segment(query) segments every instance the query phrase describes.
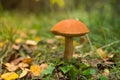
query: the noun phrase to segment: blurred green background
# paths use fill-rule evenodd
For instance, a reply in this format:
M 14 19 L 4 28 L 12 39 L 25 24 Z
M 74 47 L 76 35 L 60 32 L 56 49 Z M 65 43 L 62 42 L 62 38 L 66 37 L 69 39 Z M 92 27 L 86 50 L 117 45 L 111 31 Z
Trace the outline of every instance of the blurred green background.
M 1 29 L 7 26 L 11 27 L 15 29 L 20 29 L 29 30 L 33 29 L 37 30 L 37 31 L 36 35 L 41 36 L 48 38 L 50 38 L 54 36 L 49 31 L 51 27 L 59 21 L 64 19 L 73 18 L 77 19 L 83 22 L 88 26 L 90 30 L 90 35 L 89 33 L 90 38 L 94 45 L 95 45 L 98 47 L 112 42 L 120 39 L 120 29 L 119 31 L 120 25 L 120 15 L 119 17 L 120 9 L 120 0 L 0 0 L 0 25 Z M 2 34 L 0 31 L 1 35 L 5 35 L 6 34 Z M 2 38 L 1 40 L 3 40 L 3 36 Z M 30 34 L 29 31 L 28 34 Z

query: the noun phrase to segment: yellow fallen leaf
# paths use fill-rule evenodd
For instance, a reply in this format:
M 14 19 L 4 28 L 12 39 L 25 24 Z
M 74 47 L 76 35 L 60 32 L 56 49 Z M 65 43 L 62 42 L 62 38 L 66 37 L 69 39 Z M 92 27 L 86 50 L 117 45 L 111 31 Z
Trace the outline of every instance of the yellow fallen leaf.
M 33 40 L 27 40 L 26 43 L 27 45 L 36 46 L 37 44 L 37 42 Z
M 14 72 L 7 72 L 9 73 L 5 73 L 1 75 L 1 78 L 5 80 L 14 80 L 18 78 L 18 74 L 17 74 Z
M 55 36 L 55 38 L 60 39 L 64 38 L 62 37 L 64 36 L 57 36 L 59 35 Z
M 75 46 L 79 44 L 77 41 L 73 40 L 73 45 Z
M 82 56 L 83 55 L 79 54 L 74 53 L 73 56 L 75 58 L 81 58 Z
M 0 42 L 0 47 L 1 49 L 4 45 L 4 42 Z
M 28 69 L 24 69 L 20 75 L 19 78 L 22 78 L 26 76 L 30 70 Z
M 107 59 L 108 57 L 108 55 L 100 48 L 96 50 L 98 51 L 97 52 L 102 59 Z
M 18 39 L 15 39 L 15 43 L 19 44 L 23 42 L 24 41 L 20 38 L 16 38 Z
M 110 72 L 109 69 L 104 69 L 103 75 L 105 76 L 109 76 Z
M 57 46 L 53 46 L 52 48 L 53 50 L 57 49 Z
M 38 42 L 42 39 L 40 37 L 36 37 L 33 39 L 37 42 Z
M 110 58 L 113 58 L 116 54 L 116 52 L 112 52 L 108 54 L 109 59 Z
M 40 66 L 36 64 L 35 65 L 31 65 L 30 67 L 31 73 L 32 71 L 33 76 L 39 76 L 41 71 L 40 68 Z

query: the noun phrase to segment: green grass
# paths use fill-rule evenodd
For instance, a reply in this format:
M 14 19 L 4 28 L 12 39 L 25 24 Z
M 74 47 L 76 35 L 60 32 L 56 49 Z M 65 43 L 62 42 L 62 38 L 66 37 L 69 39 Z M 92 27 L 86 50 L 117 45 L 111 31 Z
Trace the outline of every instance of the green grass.
M 120 56 L 120 49 L 119 42 L 115 43 L 114 42 L 120 40 L 119 33 L 120 35 L 119 27 L 120 23 L 120 19 L 119 16 L 118 16 L 114 18 L 113 17 L 110 13 L 106 14 L 102 14 L 99 12 L 95 11 L 88 13 L 84 11 L 75 10 L 77 11 L 69 12 L 52 13 L 46 14 L 32 14 L 34 13 L 28 14 L 21 14 L 13 12 L 3 12 L 0 17 L 0 42 L 2 42 L 8 40 L 12 45 L 17 38 L 21 38 L 24 40 L 32 39 L 33 41 L 36 37 L 40 37 L 41 39 L 41 41 L 39 41 L 38 47 L 39 48 L 30 54 L 25 54 L 27 53 L 22 50 L 19 51 L 22 51 L 20 52 L 26 55 L 30 55 L 35 58 L 34 59 L 35 61 L 33 62 L 39 64 L 42 62 L 52 63 L 55 66 L 50 66 L 53 68 L 55 67 L 57 69 L 55 70 L 60 70 L 66 76 L 73 80 L 75 79 L 75 75 L 76 76 L 80 79 L 85 80 L 89 79 L 90 80 L 94 80 L 93 74 L 94 75 L 98 78 L 101 76 L 104 68 L 109 68 L 111 72 L 109 76 L 108 75 L 109 80 L 111 80 L 115 78 L 117 79 L 115 80 L 120 79 L 120 75 L 117 73 L 120 73 L 120 69 L 119 68 L 120 64 L 120 60 L 118 56 Z M 102 67 L 102 70 L 96 67 L 88 66 L 85 63 L 78 59 L 79 60 L 73 59 L 74 60 L 70 63 L 64 63 L 62 59 L 63 55 L 64 45 L 65 44 L 61 43 L 61 39 L 57 39 L 54 36 L 50 31 L 50 30 L 54 24 L 55 24 L 61 20 L 65 19 L 69 19 L 67 18 L 73 18 L 78 19 L 86 24 L 90 30 L 89 37 L 91 43 L 93 44 L 89 45 L 89 43 L 87 43 L 84 44 L 81 50 L 75 50 L 76 52 L 86 54 L 86 53 L 91 51 L 90 45 L 91 46 L 93 47 L 93 50 L 95 50 L 100 47 L 102 47 L 108 44 L 113 43 L 113 45 L 108 46 L 103 49 L 104 50 L 109 54 L 113 53 L 117 53 L 116 54 L 112 59 L 114 61 L 115 65 L 111 65 L 103 63 L 104 64 L 99 67 Z M 89 61 L 89 60 L 98 58 L 97 59 L 101 58 L 95 53 L 97 52 L 92 51 L 92 56 L 86 56 L 85 59 Z M 48 39 L 56 39 L 55 44 L 49 44 L 45 41 Z M 56 79 L 55 71 L 54 70 L 54 74 L 50 73 L 45 77 L 49 78 L 49 76 L 52 80 L 52 78 Z M 22 32 L 24 33 L 28 36 L 20 36 L 21 31 Z M 57 49 L 53 49 L 51 48 L 55 46 L 57 46 Z M 7 52 L 11 53 L 13 51 L 11 50 Z M 79 41 L 78 37 L 75 41 Z M 64 68 L 67 68 L 68 70 L 67 72 Z M 78 47 L 81 44 L 77 44 Z M 105 79 L 99 79 L 102 80 L 107 80 Z M 112 68 L 110 67 L 107 66 L 112 66 Z M 0 52 L 1 54 L 3 53 L 1 52 Z

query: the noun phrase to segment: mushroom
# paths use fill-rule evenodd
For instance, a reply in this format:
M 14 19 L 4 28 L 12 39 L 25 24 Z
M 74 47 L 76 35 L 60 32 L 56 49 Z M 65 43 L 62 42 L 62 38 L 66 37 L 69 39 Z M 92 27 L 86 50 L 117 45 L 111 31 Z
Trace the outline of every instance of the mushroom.
M 80 36 L 82 36 L 88 33 L 89 31 L 89 29 L 85 26 L 87 25 L 85 25 L 81 22 L 77 20 L 73 19 L 66 19 L 68 20 L 63 20 L 59 22 L 54 26 L 53 27 L 51 30 L 51 31 L 53 34 L 65 36 L 65 47 L 64 56 L 64 60 L 71 60 L 71 59 L 73 55 L 73 37 Z

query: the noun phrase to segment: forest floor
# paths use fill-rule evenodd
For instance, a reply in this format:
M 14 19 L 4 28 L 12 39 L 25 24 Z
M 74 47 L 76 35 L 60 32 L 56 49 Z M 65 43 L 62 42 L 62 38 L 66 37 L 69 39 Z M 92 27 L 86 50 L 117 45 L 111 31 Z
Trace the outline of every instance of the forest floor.
M 117 23 L 120 21 L 117 17 L 114 22 L 115 23 L 111 23 L 112 21 L 112 17 L 110 22 L 110 16 L 105 16 L 101 17 L 99 13 L 93 13 L 89 14 L 85 12 L 73 11 L 75 12 L 61 13 L 39 14 L 26 14 L 10 12 L 3 12 L 0 16 L 0 70 L 0 80 L 16 80 L 14 79 L 21 80 L 114 80 L 119 80 L 120 78 L 120 39 L 119 34 L 120 32 L 118 27 L 120 23 Z M 83 36 L 85 37 L 75 37 L 74 40 L 74 51 L 73 58 L 70 62 L 66 62 L 63 60 L 64 46 L 64 37 L 60 36 L 53 35 L 50 31 L 50 30 L 55 24 L 61 20 L 65 19 L 69 19 L 67 18 L 72 18 L 77 19 L 81 21 L 87 25 L 90 30 L 90 34 Z M 83 42 L 81 41 L 84 40 Z

